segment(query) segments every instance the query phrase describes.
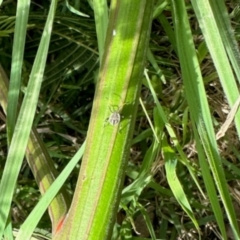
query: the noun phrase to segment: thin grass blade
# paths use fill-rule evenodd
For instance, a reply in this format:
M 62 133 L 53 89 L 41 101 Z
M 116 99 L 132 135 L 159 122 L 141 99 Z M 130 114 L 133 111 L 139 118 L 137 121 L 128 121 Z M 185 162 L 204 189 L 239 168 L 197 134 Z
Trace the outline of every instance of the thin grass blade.
M 219 192 L 233 230 L 236 238 L 239 238 L 237 222 L 236 217 L 227 186 L 226 180 L 219 155 L 209 108 L 203 82 L 197 57 L 193 42 L 193 36 L 192 36 L 184 1 L 175 1 L 171 1 L 174 20 L 174 25 L 177 42 L 179 56 L 184 83 L 186 95 L 188 101 L 191 118 L 196 126 L 208 160 L 214 179 L 211 180 L 211 185 L 215 182 Z M 209 192 L 209 188 L 207 188 L 213 210 L 216 217 L 216 220 L 221 231 L 223 238 L 226 238 L 225 226 L 223 216 L 221 213 L 221 208 L 218 202 L 212 200 L 219 198 L 215 192 Z M 212 16 L 211 12 L 205 12 L 203 16 L 206 17 L 206 22 L 210 22 L 212 32 L 218 32 L 215 26 L 211 25 L 214 20 L 209 21 L 209 16 Z M 219 50 L 216 46 L 216 35 L 215 38 L 211 39 L 211 43 L 208 47 L 218 51 Z M 202 175 L 204 179 L 205 185 L 209 185 L 209 175 L 205 174 L 204 169 L 202 169 Z M 216 64 L 216 55 L 215 51 L 213 57 L 216 65 L 220 66 L 223 62 L 223 58 Z M 222 66 L 221 73 L 226 70 L 226 65 Z M 200 157 L 199 161 L 207 161 L 201 158 Z M 233 77 L 230 81 L 234 82 Z M 231 72 L 229 76 L 231 78 Z M 227 56 L 225 60 L 226 63 Z
M 178 163 L 177 157 L 172 148 L 167 144 L 166 137 L 163 141 L 163 149 L 162 149 L 165 161 L 165 166 L 167 177 L 168 182 L 171 189 L 176 199 L 186 213 L 192 221 L 194 225 L 198 231 L 200 236 L 200 229 L 197 221 L 193 213 L 193 211 L 185 194 L 180 182 L 176 173 L 177 161 Z
M 70 174 L 76 165 L 82 157 L 83 154 L 85 149 L 85 141 L 84 143 L 61 173 L 47 191 L 42 197 L 38 203 L 29 215 L 28 217 L 22 225 L 17 236 L 16 240 L 29 239 L 33 233 L 38 223 L 49 205 L 53 199 L 59 191 Z M 59 229 L 56 230 L 58 230 L 62 227 L 61 223 L 62 223 L 64 219 L 62 219 L 62 222 L 58 225 Z
M 207 45 L 216 69 L 225 94 L 231 108 L 237 100 L 239 95 L 238 89 L 228 56 L 229 55 L 233 65 L 237 73 L 238 78 L 240 79 L 239 62 L 239 51 L 236 42 L 232 33 L 229 21 L 227 17 L 226 10 L 222 5 L 224 1 L 218 1 L 221 3 L 212 3 L 215 1 L 204 0 L 202 1 L 192 0 L 192 4 L 198 20 Z M 235 122 L 239 137 L 240 135 L 240 111 L 238 111 L 235 116 Z M 229 50 L 227 55 L 226 49 Z M 218 6 L 216 5 L 221 4 Z
M 31 0 L 23 0 L 17 2 L 17 9 L 15 25 L 14 36 L 12 56 L 11 71 L 10 76 L 10 80 L 8 96 L 7 119 L 8 144 L 10 144 L 14 129 L 17 118 L 17 112 L 19 100 L 19 96 L 21 85 L 21 77 L 23 61 L 27 28 L 27 24 L 29 13 L 30 4 Z
M 6 224 L 8 215 L 10 210 L 11 202 L 12 197 L 14 192 L 15 186 L 25 152 L 29 137 L 35 113 L 43 76 L 48 51 L 52 28 L 55 12 L 57 1 L 53 0 L 52 2 L 40 44 L 35 60 L 30 77 L 29 82 L 23 102 L 16 125 L 10 147 L 1 182 L 0 187 L 0 204 L 2 212 L 1 211 L 0 226 L 0 238 L 1 238 Z

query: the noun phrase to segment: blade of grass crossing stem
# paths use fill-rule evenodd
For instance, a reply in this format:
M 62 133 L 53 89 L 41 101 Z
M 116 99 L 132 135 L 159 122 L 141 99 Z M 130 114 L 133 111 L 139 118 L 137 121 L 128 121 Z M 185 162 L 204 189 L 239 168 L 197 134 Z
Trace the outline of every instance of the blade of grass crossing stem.
M 200 236 L 200 231 L 199 226 L 195 217 L 193 213 L 192 209 L 186 196 L 179 180 L 176 173 L 176 169 L 178 160 L 176 154 L 171 147 L 167 144 L 166 137 L 164 137 L 163 142 L 163 147 L 162 149 L 164 157 L 165 162 L 165 166 L 167 178 L 169 185 L 176 199 L 186 213 L 192 221 L 197 230 Z
M 217 71 L 222 86 L 228 100 L 230 106 L 232 107 L 236 101 L 239 95 L 238 89 L 227 54 L 225 48 L 232 48 L 231 50 L 228 50 L 229 54 L 231 57 L 233 65 L 235 68 L 235 70 L 239 72 L 239 66 L 237 67 L 235 66 L 239 64 L 239 58 L 237 62 L 236 56 L 233 52 L 239 52 L 236 45 L 234 44 L 233 40 L 230 40 L 232 34 L 228 31 L 232 31 L 229 23 L 228 25 L 229 20 L 226 20 L 227 17 L 223 7 L 216 7 L 220 3 L 211 4 L 215 9 L 215 16 L 211 6 L 209 0 L 198 1 L 196 0 L 192 0 L 192 4 L 198 20 L 210 53 Z M 236 127 L 240 137 L 240 111 L 238 111 L 235 117 L 235 121 Z M 219 17 L 219 14 L 223 15 L 224 17 Z M 224 21 L 227 23 L 220 23 L 220 21 Z M 223 41 L 226 41 L 225 46 L 224 45 Z M 237 73 L 238 78 L 239 77 L 240 73 Z M 218 12 L 222 10 L 224 12 Z M 228 37 L 225 36 L 228 35 Z M 218 39 L 218 41 L 215 40 Z
M 28 15 L 29 17 L 30 0 L 22 0 L 17 2 L 17 9 L 15 25 L 13 47 L 12 58 L 9 89 L 8 96 L 7 119 L 7 130 L 8 144 L 10 144 L 14 129 L 17 117 L 18 99 L 21 86 L 21 78 L 23 58 L 24 51 L 25 47 L 25 43 L 27 27 Z
M 0 205 L 1 209 L 0 228 L 0 238 L 2 237 L 3 231 L 5 227 L 10 208 L 15 186 L 25 152 L 35 112 L 41 85 L 48 52 L 49 45 L 57 1 L 53 0 L 51 3 L 50 9 L 42 36 L 41 40 L 35 60 L 33 66 L 28 85 L 23 102 L 16 125 L 11 143 L 9 149 L 7 159 L 3 173 L 0 186 Z
M 59 191 L 63 185 L 66 180 L 69 176 L 76 165 L 82 157 L 83 154 L 85 149 L 85 142 L 84 142 L 80 149 L 77 152 L 54 182 L 49 188 L 45 194 L 42 197 L 23 224 L 22 224 L 18 234 L 16 240 L 29 239 L 30 239 L 31 236 L 42 216 L 53 199 Z
M 187 100 L 188 101 L 190 114 L 193 121 L 195 123 L 204 147 L 205 153 L 208 159 L 215 182 L 226 210 L 228 218 L 234 232 L 235 236 L 238 236 L 238 228 L 235 213 L 227 187 L 227 185 L 219 154 L 214 132 L 209 108 L 201 74 L 200 69 L 193 42 L 193 38 L 188 20 L 186 8 L 184 1 L 175 1 L 171 1 L 174 20 L 174 25 L 178 49 L 178 51 L 181 67 Z M 220 227 L 224 224 L 223 218 L 219 219 L 216 219 Z M 221 229 L 223 237 L 226 235 L 225 229 Z M 211 205 L 220 203 L 217 202 L 212 202 L 210 197 Z M 204 171 L 202 170 L 202 176 L 206 178 Z M 216 218 L 218 214 L 217 214 L 213 208 Z M 215 196 L 216 200 L 217 196 Z

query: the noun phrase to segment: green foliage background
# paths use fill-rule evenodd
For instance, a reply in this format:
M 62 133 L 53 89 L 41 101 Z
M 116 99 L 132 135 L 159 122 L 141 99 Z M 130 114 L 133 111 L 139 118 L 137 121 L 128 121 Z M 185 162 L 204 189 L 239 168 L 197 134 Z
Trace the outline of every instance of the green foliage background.
M 228 129 L 223 138 L 216 140 L 216 134 L 225 121 L 239 95 L 239 27 L 240 9 L 238 1 L 209 1 L 205 0 L 179 1 L 168 1 L 160 0 L 155 2 L 149 46 L 146 46 L 147 56 L 138 110 L 122 194 L 113 232 L 112 239 L 198 239 L 239 239 L 238 221 L 239 203 L 239 143 L 240 115 L 239 111 L 235 114 L 234 123 Z M 29 159 L 38 159 L 29 149 L 36 149 L 35 142 L 27 147 L 26 159 L 22 162 L 19 151 L 24 155 L 19 139 L 28 142 L 28 134 L 19 136 L 17 140 L 12 140 L 19 130 L 15 128 L 19 106 L 24 110 L 20 110 L 19 121 L 30 133 L 31 118 L 41 140 L 45 145 L 39 150 L 52 165 L 48 167 L 55 179 L 60 172 L 64 173 L 56 184 L 63 190 L 58 196 L 67 196 L 63 203 L 68 205 L 74 193 L 80 167 L 79 160 L 83 153 L 84 143 L 88 128 L 101 58 L 104 51 L 104 41 L 109 19 L 100 19 L 100 11 L 104 12 L 109 5 L 108 1 L 80 1 L 44 1 L 38 2 L 30 1 L 29 19 L 26 13 L 22 14 L 22 19 L 17 16 L 17 1 L 2 1 L 0 21 L 0 54 L 1 72 L 0 99 L 2 108 L 0 114 L 0 174 L 1 178 L 0 195 L 0 208 L 1 214 L 7 209 L 5 203 L 10 207 L 11 224 L 0 223 L 1 232 L 6 236 L 16 235 L 21 225 L 28 228 L 26 219 L 35 206 L 44 209 L 51 201 L 51 197 L 44 203 L 38 201 L 43 193 L 38 175 L 41 165 L 34 171 Z M 35 229 L 44 238 L 51 237 L 51 233 L 58 226 L 49 220 L 49 215 L 46 211 Z M 53 27 L 49 34 L 43 35 L 44 28 L 52 21 Z M 24 95 L 32 99 L 33 105 L 24 105 Z M 11 80 L 9 95 L 7 100 L 8 79 Z M 11 188 L 13 192 L 8 195 L 2 193 Z M 18 89 L 19 97 L 13 95 L 14 89 Z M 10 105 L 6 120 L 6 103 Z M 24 0 L 21 5 L 27 5 L 29 1 Z M 6 159 L 13 159 L 11 161 L 6 164 Z M 17 180 L 16 185 L 11 175 Z M 42 84 L 37 85 L 42 78 Z M 43 74 L 36 77 L 39 72 Z M 26 88 L 31 84 L 32 88 Z

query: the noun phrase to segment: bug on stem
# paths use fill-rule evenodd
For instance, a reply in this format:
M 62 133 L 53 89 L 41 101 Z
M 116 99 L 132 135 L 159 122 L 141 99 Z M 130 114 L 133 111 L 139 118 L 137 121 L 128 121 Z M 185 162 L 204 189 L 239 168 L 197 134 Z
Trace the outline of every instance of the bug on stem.
M 110 108 L 111 113 L 110 115 L 106 120 L 106 122 L 110 123 L 109 124 L 114 126 L 115 125 L 119 124 L 121 120 L 122 116 L 120 114 L 120 109 L 118 108 L 116 109 L 112 108 L 112 109 Z
M 117 125 L 122 121 L 120 120 L 124 117 L 122 115 L 121 117 L 121 112 L 125 103 L 123 103 L 120 107 L 116 105 L 110 105 L 109 109 L 111 113 L 107 119 L 105 120 L 105 124 L 104 126 L 109 123 L 109 124 L 113 126 Z M 121 98 L 117 93 L 116 95 L 120 98 Z

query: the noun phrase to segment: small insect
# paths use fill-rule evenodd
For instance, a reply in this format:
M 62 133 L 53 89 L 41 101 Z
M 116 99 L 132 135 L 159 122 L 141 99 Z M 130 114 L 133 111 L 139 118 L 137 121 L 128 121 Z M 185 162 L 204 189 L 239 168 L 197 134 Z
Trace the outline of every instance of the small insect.
M 120 114 L 120 109 L 119 107 L 116 109 L 115 110 L 113 106 L 112 109 L 110 108 L 111 113 L 110 115 L 105 121 L 111 125 L 114 125 L 112 126 L 119 124 L 121 120 L 122 116 Z

